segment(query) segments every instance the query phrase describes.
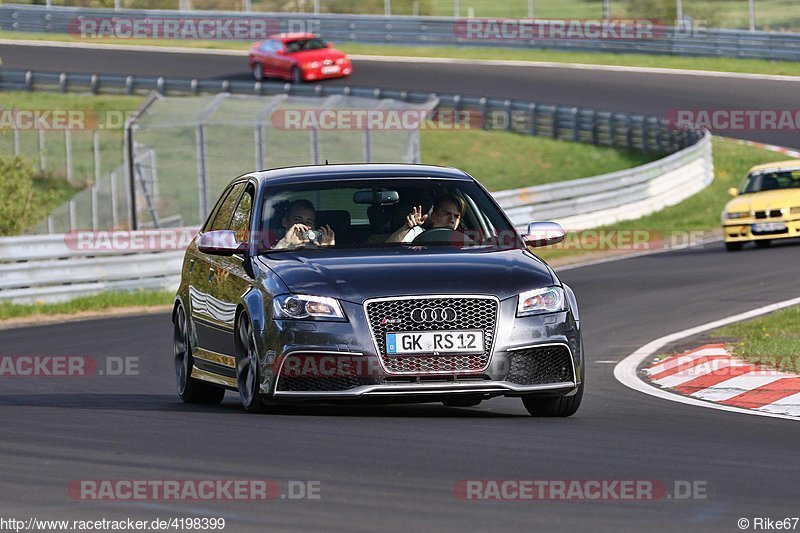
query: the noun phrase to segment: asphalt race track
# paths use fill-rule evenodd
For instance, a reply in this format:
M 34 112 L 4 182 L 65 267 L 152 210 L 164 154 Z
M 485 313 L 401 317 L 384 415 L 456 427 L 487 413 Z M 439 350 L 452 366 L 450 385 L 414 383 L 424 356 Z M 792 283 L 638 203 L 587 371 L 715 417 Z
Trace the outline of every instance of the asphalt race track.
M 438 404 L 402 406 L 288 406 L 271 415 L 246 415 L 231 392 L 220 407 L 185 406 L 174 393 L 171 324 L 167 315 L 82 322 L 0 332 L 0 353 L 16 355 L 78 355 L 99 358 L 138 357 L 139 375 L 120 377 L 8 378 L 0 381 L 0 503 L 0 516 L 72 519 L 202 517 L 225 517 L 228 531 L 269 531 L 301 528 L 326 531 L 487 530 L 528 531 L 738 531 L 737 519 L 797 517 L 797 447 L 800 425 L 790 421 L 716 411 L 664 401 L 625 388 L 613 378 L 613 365 L 640 346 L 663 335 L 799 295 L 797 273 L 798 244 L 778 244 L 768 249 L 727 253 L 720 242 L 700 247 L 566 270 L 560 275 L 578 294 L 587 355 L 587 390 L 581 410 L 569 419 L 530 418 L 518 399 L 494 399 L 474 408 L 446 408 Z M 788 83 L 674 76 L 665 78 L 555 69 L 492 69 L 492 73 L 461 67 L 459 77 L 441 66 L 399 67 L 368 64 L 347 83 L 434 90 L 456 90 L 625 110 L 657 112 L 676 106 L 794 108 L 797 88 Z M 283 488 L 289 480 L 320 481 L 320 500 L 172 502 L 88 502 L 69 499 L 66 488 L 72 479 L 207 479 L 277 479 Z M 698 482 L 707 488 L 706 499 L 643 501 L 462 501 L 453 495 L 456 482 L 473 479 L 604 480 L 660 480 L 671 490 L 674 481 Z M 3 47 L 0 56 L 8 68 L 206 76 L 248 76 L 234 58 L 163 55 L 109 56 Z M 800 147 L 797 136 L 764 134 L 768 141 Z
M 675 110 L 722 109 L 741 110 L 764 109 L 796 109 L 800 90 L 800 81 L 782 81 L 687 75 L 596 71 L 565 68 L 442 64 L 438 63 L 363 61 L 356 62 L 353 75 L 346 79 L 330 80 L 323 83 L 441 92 L 533 100 L 537 102 L 581 106 L 614 111 L 628 111 L 662 115 Z M 211 79 L 253 80 L 244 56 L 202 55 L 98 49 L 80 49 L 0 45 L 0 58 L 5 68 L 65 72 L 73 72 Z M 731 136 L 792 147 L 800 148 L 800 134 L 796 131 L 754 131 L 725 133 Z

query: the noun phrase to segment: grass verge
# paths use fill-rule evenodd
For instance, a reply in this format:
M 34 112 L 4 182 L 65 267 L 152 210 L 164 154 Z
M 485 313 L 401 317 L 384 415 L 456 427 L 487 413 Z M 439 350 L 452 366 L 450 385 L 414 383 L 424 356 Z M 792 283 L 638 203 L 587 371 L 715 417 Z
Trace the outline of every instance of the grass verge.
M 98 311 L 129 307 L 147 307 L 167 305 L 172 304 L 174 297 L 174 293 L 167 291 L 140 291 L 136 292 L 111 292 L 75 299 L 68 302 L 58 303 L 44 303 L 27 305 L 19 304 L 13 304 L 5 302 L 0 303 L 0 320 L 8 320 L 14 318 L 32 317 L 58 315 L 73 315 L 88 311 Z
M 796 373 L 800 372 L 798 361 L 800 357 L 800 333 L 797 326 L 800 322 L 800 306 L 781 310 L 767 315 L 743 322 L 727 326 L 710 332 L 710 337 L 724 340 L 733 354 L 750 362 L 761 364 L 783 371 Z
M 394 56 L 450 58 L 474 60 L 511 60 L 659 68 L 665 68 L 759 74 L 800 76 L 800 63 L 750 59 L 689 57 L 637 54 L 617 54 L 613 53 L 478 47 L 470 47 L 378 45 L 339 42 L 334 45 L 339 49 L 350 54 Z M 0 39 L 25 40 L 44 40 L 92 44 L 165 46 L 190 48 L 246 51 L 252 43 L 245 41 L 155 39 L 138 39 L 80 38 L 72 35 L 28 32 L 0 31 Z M 243 60 L 243 71 L 248 68 Z

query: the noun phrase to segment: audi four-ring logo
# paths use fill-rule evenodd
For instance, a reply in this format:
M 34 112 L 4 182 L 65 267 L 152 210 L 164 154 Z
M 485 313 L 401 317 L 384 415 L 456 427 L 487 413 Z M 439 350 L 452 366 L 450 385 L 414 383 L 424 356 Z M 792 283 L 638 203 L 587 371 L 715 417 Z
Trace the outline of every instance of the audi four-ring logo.
M 456 320 L 457 316 L 456 311 L 450 307 L 446 307 L 444 308 L 417 308 L 411 311 L 411 320 L 418 323 L 427 322 L 451 322 Z

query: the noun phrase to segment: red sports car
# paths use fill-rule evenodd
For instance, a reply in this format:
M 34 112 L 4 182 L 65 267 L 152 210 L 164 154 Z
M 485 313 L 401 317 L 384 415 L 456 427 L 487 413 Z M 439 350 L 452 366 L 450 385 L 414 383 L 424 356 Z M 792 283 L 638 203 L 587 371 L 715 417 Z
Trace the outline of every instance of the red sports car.
M 346 54 L 337 50 L 316 35 L 308 33 L 285 33 L 272 36 L 252 46 L 249 55 L 249 64 L 256 80 L 261 80 L 267 77 L 287 79 L 294 83 L 346 76 L 352 73 L 352 65 Z

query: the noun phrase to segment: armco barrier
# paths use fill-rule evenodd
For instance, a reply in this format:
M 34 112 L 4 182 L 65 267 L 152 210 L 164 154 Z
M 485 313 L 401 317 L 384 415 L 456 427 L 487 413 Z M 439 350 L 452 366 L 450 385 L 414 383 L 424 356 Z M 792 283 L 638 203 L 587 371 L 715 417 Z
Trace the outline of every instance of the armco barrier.
M 570 230 L 576 230 L 612 224 L 624 220 L 636 219 L 682 201 L 710 185 L 714 177 L 711 134 L 707 134 L 695 145 L 656 161 L 630 169 L 598 176 L 546 185 L 496 192 L 494 196 L 517 227 L 521 229 L 531 220 L 553 220 Z
M 620 172 L 584 179 L 494 193 L 495 198 L 508 214 L 517 228 L 522 231 L 528 222 L 539 220 L 556 220 L 569 230 L 583 229 L 640 217 L 681 201 L 709 185 L 713 179 L 713 169 L 710 134 L 706 134 L 699 143 L 656 162 Z M 0 240 L 0 301 L 23 303 L 60 301 L 110 290 L 153 289 L 173 290 L 178 286 L 183 251 L 150 251 L 146 253 L 116 252 L 106 249 L 85 249 L 69 244 L 70 237 L 63 235 L 7 237 Z M 165 232 L 181 232 L 186 230 L 149 230 L 133 233 L 152 236 Z
M 73 235 L 22 236 L 0 238 L 0 301 L 24 304 L 40 302 L 58 302 L 111 290 L 174 290 L 178 284 L 184 251 L 173 247 L 167 250 L 152 247 L 145 252 L 102 246 L 81 247 Z M 188 229 L 174 230 L 159 231 L 149 230 L 129 233 L 125 232 L 125 239 L 129 244 L 137 239 L 141 242 L 181 242 L 175 235 L 187 233 Z M 169 238 L 160 237 L 167 233 Z
M 335 42 L 356 42 L 376 44 L 450 46 L 480 46 L 590 51 L 602 52 L 745 58 L 795 61 L 800 60 L 800 34 L 736 30 L 677 30 L 671 27 L 659 28 L 655 38 L 634 40 L 621 38 L 607 39 L 486 39 L 465 37 L 463 28 L 468 19 L 433 17 L 276 13 L 215 12 L 154 10 L 123 10 L 0 4 L 0 29 L 13 31 L 63 33 L 76 26 L 79 17 L 99 19 L 113 17 L 118 20 L 175 18 L 234 19 L 264 20 L 271 33 L 282 31 L 296 31 L 301 28 L 318 33 Z

